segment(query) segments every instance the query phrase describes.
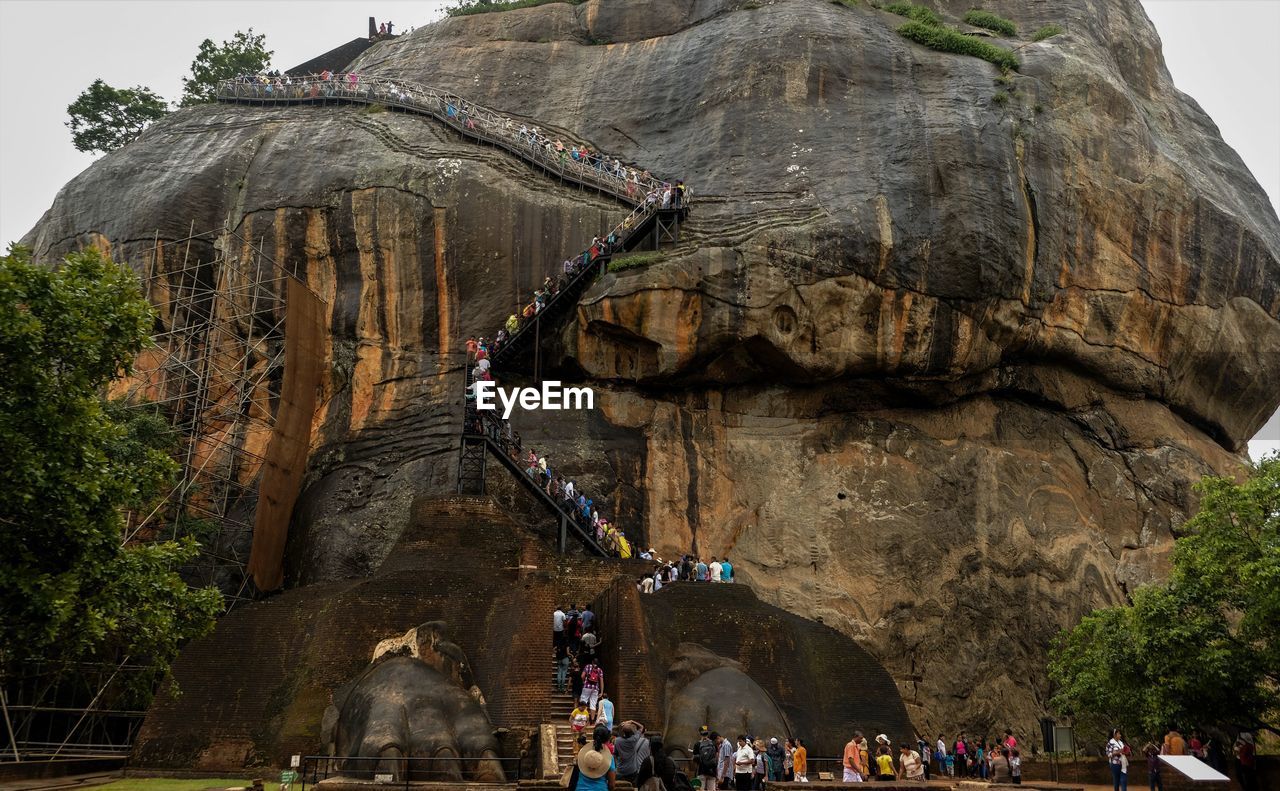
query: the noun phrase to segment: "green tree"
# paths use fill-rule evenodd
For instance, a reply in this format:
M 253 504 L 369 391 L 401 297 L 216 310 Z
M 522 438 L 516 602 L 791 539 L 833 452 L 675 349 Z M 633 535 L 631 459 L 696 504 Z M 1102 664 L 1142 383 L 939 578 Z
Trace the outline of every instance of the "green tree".
M 1184 525 L 1187 533 L 1175 543 L 1172 574 L 1166 583 L 1144 586 L 1136 591 L 1131 606 L 1099 609 L 1060 637 L 1051 654 L 1050 676 L 1057 688 L 1053 704 L 1087 726 L 1121 725 L 1137 732 L 1158 733 L 1170 725 L 1213 725 L 1280 733 L 1280 563 L 1280 456 L 1274 455 L 1256 464 L 1243 484 L 1221 477 L 1206 477 L 1197 486 L 1201 499 L 1198 513 Z
M 163 98 L 142 86 L 120 89 L 108 85 L 101 79 L 97 79 L 66 108 L 70 119 L 65 124 L 71 129 L 74 148 L 86 152 L 111 152 L 132 141 L 152 122 L 166 115 L 168 108 Z
M 137 676 L 138 683 L 148 687 L 168 667 L 182 642 L 209 630 L 222 602 L 216 589 L 191 589 L 174 570 L 199 552 L 194 540 L 125 545 L 122 509 L 143 509 L 170 486 L 177 467 L 166 451 L 169 441 L 154 418 L 144 411 L 125 412 L 102 397 L 108 383 L 128 370 L 133 357 L 148 341 L 154 314 L 139 292 L 135 275 L 93 250 L 71 254 L 55 268 L 33 264 L 28 251 L 15 246 L 0 261 L 0 456 L 0 614 L 0 672 L 31 657 L 73 661 L 112 661 L 127 656 L 154 669 L 151 677 Z
M 220 46 L 206 38 L 200 45 L 198 53 L 191 65 L 191 75 L 182 79 L 184 92 L 180 105 L 184 107 L 214 101 L 217 84 L 245 73 L 256 74 L 268 69 L 273 52 L 265 49 L 265 34 L 254 34 L 252 27 L 246 32 L 238 30 L 230 41 L 224 41 Z

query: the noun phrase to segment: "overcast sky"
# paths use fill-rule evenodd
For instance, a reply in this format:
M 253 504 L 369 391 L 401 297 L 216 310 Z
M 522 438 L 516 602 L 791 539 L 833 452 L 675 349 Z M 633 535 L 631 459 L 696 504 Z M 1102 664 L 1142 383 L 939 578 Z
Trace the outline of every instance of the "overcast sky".
M 288 68 L 366 32 L 368 16 L 393 20 L 401 30 L 438 20 L 445 2 L 393 0 L 224 0 L 197 2 L 174 0 L 0 0 L 0 97 L 0 246 L 24 236 L 49 206 L 58 189 L 94 160 L 71 147 L 65 107 L 97 77 L 116 87 L 147 86 L 169 100 L 176 100 L 198 44 L 206 37 L 221 41 L 250 26 L 265 34 L 277 67 Z M 1166 61 L 1178 87 L 1195 98 L 1218 125 L 1226 142 L 1234 147 L 1270 196 L 1273 206 L 1280 206 L 1280 53 L 1280 0 L 1143 0 L 1162 39 Z M 1280 448 L 1280 412 L 1249 446 L 1252 455 Z M 27 73 L 39 76 L 34 85 L 17 77 Z

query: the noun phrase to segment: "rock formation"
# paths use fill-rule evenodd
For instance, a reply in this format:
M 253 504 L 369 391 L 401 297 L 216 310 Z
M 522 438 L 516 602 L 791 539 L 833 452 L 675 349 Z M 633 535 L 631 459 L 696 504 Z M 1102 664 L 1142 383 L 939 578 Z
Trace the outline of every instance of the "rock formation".
M 669 669 L 665 697 L 667 706 L 665 723 L 661 732 L 669 749 L 692 758 L 689 747 L 698 743 L 701 728 L 706 727 L 730 739 L 739 734 L 759 734 L 766 738 L 774 737 L 789 738 L 793 733 L 774 700 L 744 669 L 741 663 L 724 658 L 697 644 L 681 644 L 678 661 Z
M 444 87 L 690 183 L 697 202 L 681 246 L 653 266 L 606 277 L 589 294 L 559 343 L 563 370 L 599 388 L 597 411 L 537 418 L 517 427 L 603 500 L 622 526 L 667 553 L 688 548 L 733 558 L 739 576 L 766 600 L 854 635 L 891 671 L 919 728 L 1032 727 L 1046 706 L 1043 660 L 1050 637 L 1093 607 L 1123 601 L 1127 588 L 1158 576 L 1201 474 L 1234 470 L 1243 443 L 1280 402 L 1280 223 L 1255 181 L 1200 108 L 1172 85 L 1155 32 L 1137 2 L 987 3 L 1026 31 L 1055 22 L 1067 32 L 1039 43 L 1016 42 L 1022 66 L 1006 86 L 986 61 L 927 50 L 896 35 L 901 18 L 868 6 L 813 0 L 596 0 L 448 19 L 368 49 L 357 69 Z M 561 258 L 621 214 L 620 206 L 556 185 L 502 154 L 464 144 L 428 120 L 356 107 L 272 109 L 206 106 L 175 113 L 68 184 L 28 240 L 43 257 L 94 242 L 125 258 L 140 245 L 228 222 L 300 269 L 329 305 L 329 377 L 315 418 L 308 482 L 295 514 L 288 556 L 293 583 L 367 574 L 394 544 L 414 495 L 452 487 L 461 394 L 458 353 L 467 334 L 488 334 Z M 943 0 L 930 4 L 954 22 L 972 3 Z
M 499 745 L 463 653 L 457 645 L 443 638 L 444 622 L 434 621 L 412 629 L 401 638 L 380 641 L 368 668 L 335 693 L 322 718 L 321 742 L 329 748 L 327 754 L 344 758 L 340 770 L 346 775 L 370 777 L 385 772 L 396 778 L 441 779 L 452 781 L 505 782 L 505 775 L 499 756 Z M 414 762 L 413 758 L 442 760 Z

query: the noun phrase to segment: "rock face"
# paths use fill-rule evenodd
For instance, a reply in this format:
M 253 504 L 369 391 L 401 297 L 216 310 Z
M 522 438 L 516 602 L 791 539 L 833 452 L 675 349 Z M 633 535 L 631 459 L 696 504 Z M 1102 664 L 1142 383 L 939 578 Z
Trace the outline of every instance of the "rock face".
M 661 174 L 687 179 L 698 202 L 680 246 L 655 266 L 608 276 L 590 292 L 559 342 L 565 367 L 598 387 L 598 410 L 516 418 L 524 436 L 604 501 L 626 530 L 663 551 L 727 555 L 763 599 L 856 636 L 893 674 L 921 731 L 1013 726 L 1029 733 L 1046 706 L 1043 661 L 1049 639 L 1093 607 L 1122 601 L 1128 587 L 1158 577 L 1199 475 L 1233 470 L 1243 443 L 1280 402 L 1280 223 L 1262 191 L 1204 113 L 1170 82 L 1155 33 L 1137 2 L 986 3 L 1026 31 L 1054 22 L 1068 32 L 1040 43 L 1016 42 L 1022 70 L 1002 85 L 990 63 L 920 48 L 895 34 L 900 16 L 818 0 L 743 3 L 720 0 L 592 1 L 449 19 L 367 50 L 360 71 L 425 82 L 575 136 Z M 330 305 L 330 377 L 316 418 L 308 484 L 296 511 L 288 559 L 294 583 L 368 574 L 394 544 L 416 494 L 450 490 L 455 473 L 462 339 L 490 332 L 562 257 L 622 214 L 620 207 L 556 185 L 501 154 L 464 144 L 427 119 L 351 108 L 251 109 L 212 105 L 178 112 L 71 182 L 27 241 L 46 257 L 86 242 L 107 245 L 124 258 L 140 245 L 229 222 L 299 268 Z M 953 23 L 972 3 L 933 2 Z

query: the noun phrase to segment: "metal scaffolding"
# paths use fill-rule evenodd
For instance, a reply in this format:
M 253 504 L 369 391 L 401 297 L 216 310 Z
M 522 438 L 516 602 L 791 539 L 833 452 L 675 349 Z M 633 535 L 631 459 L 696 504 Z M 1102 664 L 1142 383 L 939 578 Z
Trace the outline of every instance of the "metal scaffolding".
M 110 395 L 139 410 L 147 410 L 163 419 L 180 472 L 171 490 L 148 511 L 127 513 L 122 543 L 157 541 L 193 533 L 203 547 L 198 558 L 180 572 L 190 584 L 221 589 L 228 611 L 257 594 L 247 567 L 258 506 L 258 488 L 267 464 L 268 443 L 275 432 L 285 365 L 285 330 L 290 280 L 305 288 L 306 283 L 263 251 L 263 244 L 226 229 L 193 233 L 182 239 L 161 241 L 156 234 L 149 247 L 128 256 L 142 280 L 142 291 L 157 313 L 152 346 L 140 352 L 129 375 L 113 385 Z M 17 670 L 0 681 L 0 762 L 127 755 L 145 713 L 138 692 L 158 680 L 153 666 L 125 657 L 117 663 L 64 663 L 35 659 L 11 666 Z
M 288 280 L 299 278 L 264 252 L 262 245 L 229 230 L 219 229 L 171 241 L 156 240 L 136 257 L 140 264 L 143 292 L 158 313 L 153 346 L 138 356 L 131 376 L 119 383 L 113 395 L 124 395 L 136 408 L 158 410 L 173 434 L 180 474 L 174 488 L 151 511 L 128 514 L 125 542 L 167 539 L 193 532 L 202 545 L 201 555 L 183 574 L 192 584 L 217 586 L 224 594 L 228 609 L 253 598 L 256 592 L 246 571 L 267 444 L 273 430 L 283 374 Z
M 127 756 L 145 713 L 137 698 L 136 687 L 130 688 L 129 681 L 140 674 L 154 674 L 153 668 L 131 664 L 127 658 L 117 664 L 49 662 L 36 660 L 24 663 L 0 685 L 0 711 L 3 715 L 3 729 L 0 733 L 0 762 Z

